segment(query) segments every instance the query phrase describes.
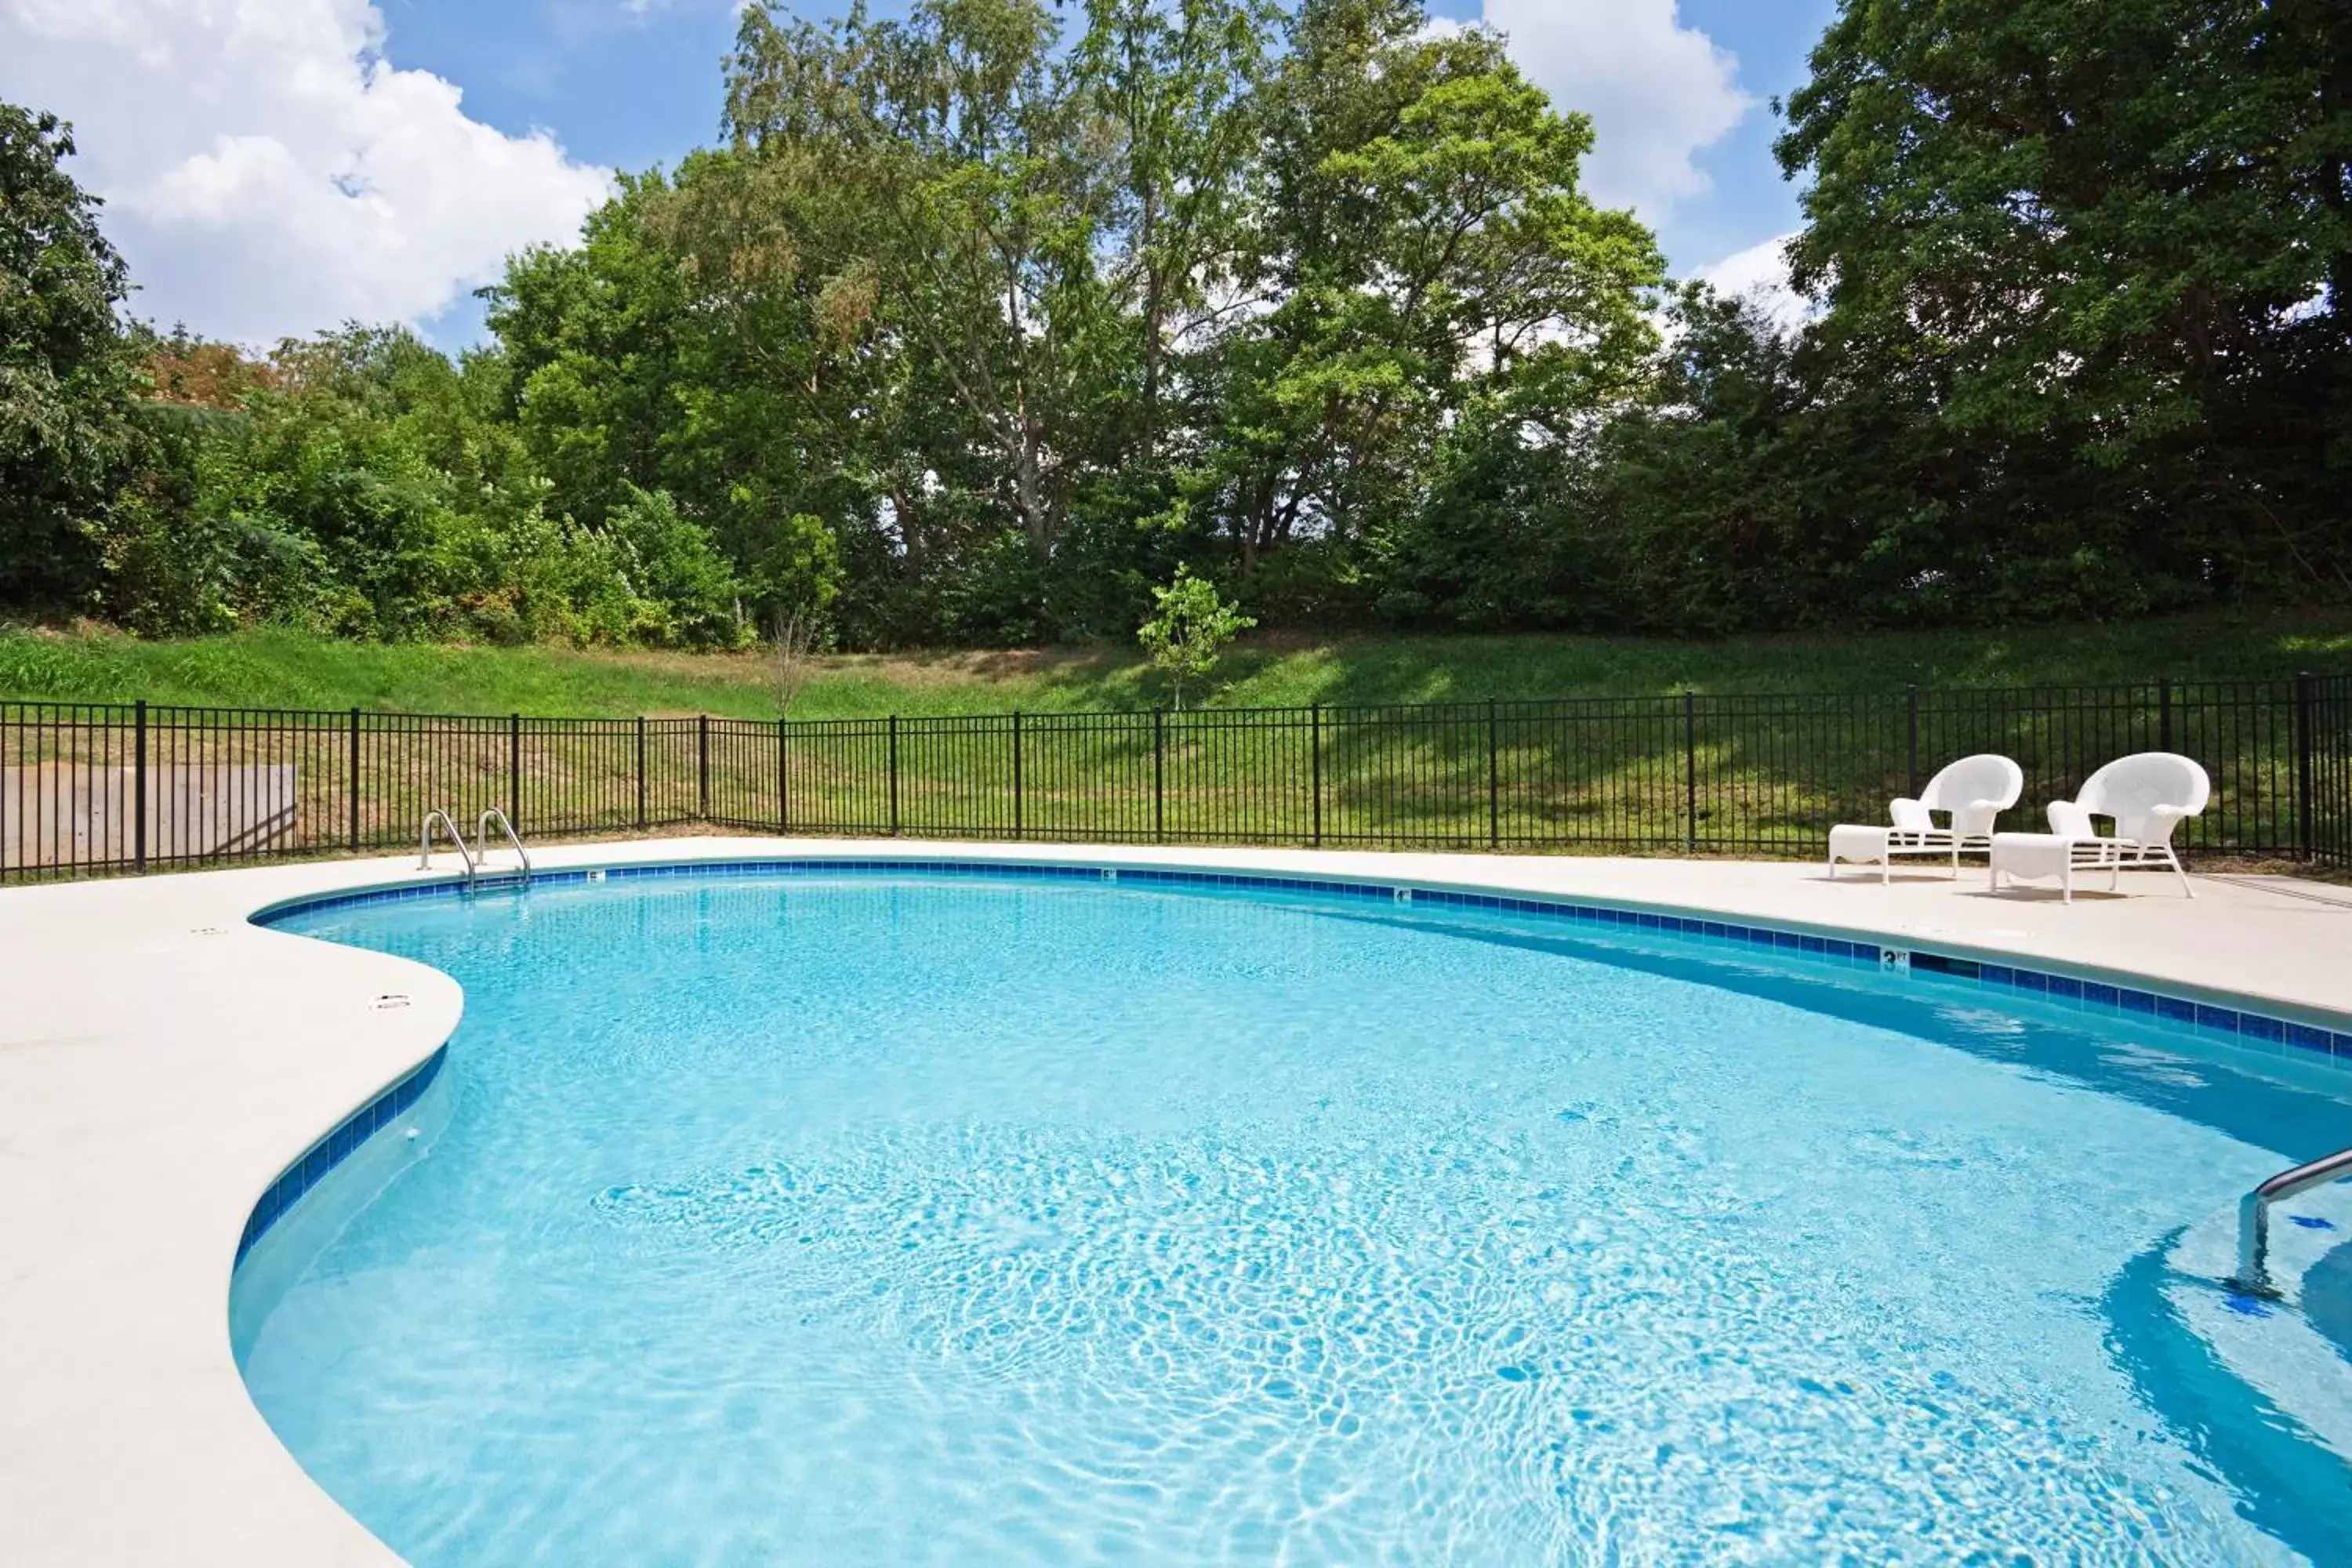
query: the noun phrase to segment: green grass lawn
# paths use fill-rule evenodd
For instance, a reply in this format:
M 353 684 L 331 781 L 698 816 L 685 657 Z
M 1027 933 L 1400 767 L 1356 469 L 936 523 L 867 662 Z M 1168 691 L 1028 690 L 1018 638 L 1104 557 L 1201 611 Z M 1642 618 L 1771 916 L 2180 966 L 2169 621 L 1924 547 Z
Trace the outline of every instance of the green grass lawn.
M 1656 694 L 1879 690 L 1908 685 L 1974 687 L 2263 677 L 2352 668 L 2352 608 L 2325 611 L 2233 614 L 2100 625 L 2030 626 L 2014 630 L 1746 637 L 1709 643 L 1582 637 L 1265 637 L 1236 647 L 1221 669 L 1210 701 L 1227 707 Z M 212 638 L 149 642 L 113 633 L 0 630 L 0 699 L 400 711 L 570 715 L 702 712 L 745 719 L 775 717 L 775 672 L 764 657 L 344 643 L 271 629 Z M 1164 702 L 1165 689 L 1128 648 L 836 657 L 825 660 L 793 706 L 794 718 L 1133 709 Z

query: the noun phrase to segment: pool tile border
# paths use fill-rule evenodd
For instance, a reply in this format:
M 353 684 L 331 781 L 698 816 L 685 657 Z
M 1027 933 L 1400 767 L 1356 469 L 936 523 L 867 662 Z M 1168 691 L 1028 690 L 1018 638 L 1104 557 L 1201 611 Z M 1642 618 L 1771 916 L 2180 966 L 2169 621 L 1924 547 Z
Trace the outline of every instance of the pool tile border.
M 2352 1070 L 2352 1017 L 2343 1028 L 2121 984 L 2090 975 L 1799 930 L 1561 897 L 1477 892 L 1421 884 L 1213 871 L 1164 867 L 932 858 L 784 857 L 553 868 L 534 873 L 531 883 L 552 885 L 656 879 L 875 874 L 1111 882 L 1148 886 L 1196 886 L 1289 892 L 1564 919 L 1582 925 L 1694 937 L 1771 951 L 1776 955 L 1892 971 L 1949 984 L 2159 1024 L 2243 1047 Z M 265 908 L 250 918 L 269 926 L 295 914 L 362 905 L 465 895 L 467 885 L 454 879 L 299 898 Z M 516 890 L 525 879 L 513 873 L 480 878 L 476 891 Z
M 249 1215 L 236 1249 L 234 1264 L 241 1263 L 255 1245 L 315 1186 L 377 1133 L 393 1126 L 416 1101 L 439 1074 L 447 1056 L 446 1044 L 415 1068 L 344 1119 L 285 1169 L 263 1194 Z

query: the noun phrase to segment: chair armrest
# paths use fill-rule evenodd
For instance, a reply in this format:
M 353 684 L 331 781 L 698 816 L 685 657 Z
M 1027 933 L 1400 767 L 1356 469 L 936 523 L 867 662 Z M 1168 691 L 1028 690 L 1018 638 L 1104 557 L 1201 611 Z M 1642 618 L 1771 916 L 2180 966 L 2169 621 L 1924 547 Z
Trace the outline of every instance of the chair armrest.
M 1891 823 L 1895 828 L 1909 831 L 1926 831 L 1934 829 L 1933 818 L 1929 809 L 1917 800 L 1908 797 L 1898 797 L 1890 803 L 1889 814 Z
M 2051 801 L 2046 807 L 2046 815 L 2052 830 L 2060 836 L 2071 838 L 2088 839 L 2097 837 L 2088 812 L 2076 803 L 2070 801 Z
M 2169 805 L 2158 805 L 2148 808 L 2148 832 L 2143 842 L 2158 845 L 2168 845 L 2173 832 L 2180 821 L 2194 814 L 2182 807 Z
M 1976 800 L 1954 811 L 1952 820 L 1953 831 L 1964 834 L 1984 834 L 1991 832 L 2000 812 L 2004 807 L 2001 802 L 1989 800 Z

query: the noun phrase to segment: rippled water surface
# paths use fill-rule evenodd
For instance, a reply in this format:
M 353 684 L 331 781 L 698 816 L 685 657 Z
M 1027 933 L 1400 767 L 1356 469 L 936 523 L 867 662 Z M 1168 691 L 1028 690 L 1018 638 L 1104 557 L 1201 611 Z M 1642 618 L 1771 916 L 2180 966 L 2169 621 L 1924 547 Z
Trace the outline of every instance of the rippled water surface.
M 1692 942 L 1607 942 L 1540 921 L 1351 901 L 1026 881 L 804 876 L 588 885 L 298 915 L 289 929 L 423 958 L 456 974 L 469 1001 L 447 1062 L 456 1109 L 435 1150 L 354 1218 L 271 1311 L 246 1361 L 256 1401 L 305 1468 L 367 1525 L 415 1563 L 2256 1563 L 2340 1559 L 2347 1470 L 2202 1350 L 2165 1298 L 2167 1242 L 2291 1159 L 2352 1142 L 2352 1105 L 2179 1044 L 2135 1043 L 2076 1015 L 2004 1016 L 1961 991 Z

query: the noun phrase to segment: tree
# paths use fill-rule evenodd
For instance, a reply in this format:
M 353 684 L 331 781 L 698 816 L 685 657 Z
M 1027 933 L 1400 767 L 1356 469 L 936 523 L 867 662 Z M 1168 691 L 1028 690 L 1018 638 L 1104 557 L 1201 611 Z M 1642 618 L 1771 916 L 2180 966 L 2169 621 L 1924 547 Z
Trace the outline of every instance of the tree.
M 1265 553 L 1306 534 L 1345 542 L 1366 539 L 1413 510 L 1442 434 L 1473 405 L 1515 384 L 1542 387 L 1563 420 L 1600 412 L 1628 385 L 1654 341 L 1644 294 L 1664 278 L 1654 238 L 1630 214 L 1596 209 L 1578 190 L 1578 167 L 1593 137 L 1584 115 L 1559 112 L 1509 64 L 1499 36 L 1477 28 L 1432 35 L 1421 6 L 1391 0 L 1308 0 L 1290 25 L 1290 47 L 1265 93 L 1265 189 L 1244 277 L 1264 305 L 1236 323 L 1218 368 L 1213 458 L 1223 483 L 1217 503 L 1248 580 Z
M 2129 607 L 2158 607 L 2251 591 L 2352 587 L 2352 554 L 2339 500 L 2352 481 L 2352 16 L 2340 0 L 1844 0 L 1790 108 L 1778 154 L 1790 174 L 1811 174 L 1792 270 L 1829 307 L 1813 337 L 1830 361 L 1823 389 L 1881 411 L 1868 422 L 1896 433 L 1911 497 L 1867 515 L 1867 550 L 1970 597 L 1979 615 L 2047 615 L 2115 606 L 2116 593 L 2147 595 Z
M 1256 626 L 1256 621 L 1221 598 L 1213 583 L 1193 574 L 1181 563 L 1170 585 L 1152 589 L 1156 609 L 1139 629 L 1138 637 L 1154 668 L 1171 678 L 1175 709 L 1181 710 L 1184 687 L 1189 679 L 1203 679 L 1213 672 L 1226 645 L 1241 633 Z
M 860 6 L 840 24 L 781 22 L 768 5 L 747 10 L 730 68 L 728 121 L 738 146 L 754 154 L 772 178 L 823 193 L 832 222 L 805 235 L 804 258 L 829 293 L 854 287 L 948 391 L 968 439 L 988 455 L 994 495 L 1042 558 L 1055 543 L 1076 468 L 1087 454 L 1099 359 L 1113 351 L 1112 319 L 1095 251 L 1104 208 L 1097 142 L 1071 89 L 1052 11 L 1036 0 L 919 0 L 905 21 L 870 22 Z
M 1276 12 L 1255 0 L 1087 0 L 1088 29 L 1078 48 L 1074 86 L 1116 143 L 1105 174 L 1112 184 L 1103 226 L 1110 289 L 1134 324 L 1136 379 L 1126 461 L 1149 472 L 1161 460 L 1171 369 L 1233 310 L 1264 107 L 1262 95 Z
M 821 626 L 814 612 L 796 610 L 780 615 L 771 624 L 768 643 L 768 655 L 780 721 L 791 718 L 793 706 L 817 673 L 815 661 L 821 647 Z
M 80 190 L 62 164 L 75 151 L 70 130 L 55 117 L 0 102 L 0 605 L 58 606 L 80 600 L 96 589 L 100 556 L 89 531 L 130 456 L 134 375 L 115 314 L 128 289 L 126 269 L 98 226 L 98 200 Z

